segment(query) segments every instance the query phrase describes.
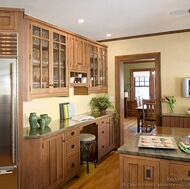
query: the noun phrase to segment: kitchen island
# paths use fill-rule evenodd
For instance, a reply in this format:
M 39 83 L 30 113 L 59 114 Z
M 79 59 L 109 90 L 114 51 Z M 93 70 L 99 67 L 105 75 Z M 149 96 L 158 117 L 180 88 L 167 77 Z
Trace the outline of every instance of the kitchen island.
M 190 134 L 190 129 L 186 128 L 177 128 L 157 127 L 153 132 L 149 134 L 143 133 L 139 133 L 128 143 L 121 146 L 118 150 L 120 158 L 120 188 L 133 189 L 149 188 L 174 189 L 184 188 L 185 189 L 190 188 L 190 154 L 183 153 L 178 147 L 175 149 L 150 148 L 142 147 L 138 147 L 139 141 L 139 137 L 146 136 L 174 137 L 177 145 L 181 137 Z

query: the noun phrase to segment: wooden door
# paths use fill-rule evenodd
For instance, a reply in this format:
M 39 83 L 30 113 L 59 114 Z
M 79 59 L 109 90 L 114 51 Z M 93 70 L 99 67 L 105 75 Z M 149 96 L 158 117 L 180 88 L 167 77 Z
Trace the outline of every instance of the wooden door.
M 60 134 L 53 137 L 48 138 L 43 140 L 42 162 L 43 164 L 43 182 L 44 188 L 52 188 L 56 186 L 56 185 L 64 180 L 64 169 L 65 165 L 64 164 L 65 160 L 64 149 L 64 134 Z

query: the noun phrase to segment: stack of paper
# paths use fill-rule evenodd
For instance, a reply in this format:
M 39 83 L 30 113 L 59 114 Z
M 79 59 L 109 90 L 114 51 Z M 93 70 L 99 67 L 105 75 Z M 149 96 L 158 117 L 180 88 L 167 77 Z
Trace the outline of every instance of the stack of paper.
M 95 119 L 93 116 L 81 115 L 77 116 L 75 116 L 71 118 L 73 120 L 83 122 L 83 121 L 87 121 Z

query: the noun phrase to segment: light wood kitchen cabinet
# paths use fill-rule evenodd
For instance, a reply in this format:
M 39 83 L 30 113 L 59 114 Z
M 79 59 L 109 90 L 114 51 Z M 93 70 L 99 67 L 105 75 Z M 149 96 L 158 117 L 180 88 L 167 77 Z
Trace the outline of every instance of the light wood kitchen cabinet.
M 98 128 L 98 161 L 106 154 L 115 148 L 116 142 L 115 138 L 116 134 L 115 123 L 115 118 L 114 116 L 104 119 L 100 120 L 97 124 Z
M 107 92 L 108 88 L 107 74 L 107 48 L 102 46 L 100 46 L 94 43 L 89 43 L 89 61 L 88 59 L 89 64 L 87 80 L 87 85 L 85 86 L 75 85 L 74 90 L 74 94 L 77 95 L 86 95 L 94 93 L 102 93 Z
M 107 92 L 107 49 L 99 46 L 97 45 L 91 44 L 90 47 L 90 75 L 89 73 L 90 78 L 90 82 L 89 93 L 94 93 Z
M 0 11 L 0 30 L 10 31 L 14 31 L 16 26 L 16 12 L 10 12 L 7 10 L 2 11 L 4 10 Z
M 60 183 L 64 181 L 65 173 L 65 147 L 64 143 L 65 139 L 64 133 L 52 137 L 44 138 L 42 142 L 42 163 L 43 167 L 42 170 L 43 184 L 43 188 L 53 188 L 59 184 Z
M 44 25 L 40 23 L 30 21 L 30 26 L 30 67 L 30 87 L 29 87 L 31 98 L 35 98 L 53 96 L 68 96 L 68 70 L 66 54 L 67 48 L 67 35 L 59 30 L 56 30 L 48 26 Z
M 159 183 L 160 179 L 159 177 L 160 173 L 159 166 L 159 161 L 155 159 L 141 158 L 133 156 L 123 155 L 121 155 L 120 158 L 120 162 L 122 165 L 122 170 L 120 170 L 122 174 L 121 175 L 121 187 L 119 188 L 124 188 L 128 189 L 133 188 L 143 188 L 143 187 L 147 188 L 151 188 L 153 189 L 158 187 L 153 183 Z
M 65 179 L 66 181 L 75 176 L 75 175 L 79 175 L 80 165 L 80 155 L 79 157 L 80 151 L 80 141 L 79 137 L 80 135 L 79 128 L 74 128 L 76 129 L 71 129 L 65 133 L 65 168 Z
M 70 71 L 74 71 L 78 72 L 82 71 L 83 72 L 87 72 L 88 70 L 88 65 L 89 49 L 89 45 L 87 41 L 83 40 L 83 39 L 76 36 L 70 35 L 68 35 L 68 44 L 69 48 L 68 53 L 68 59 L 70 67 Z

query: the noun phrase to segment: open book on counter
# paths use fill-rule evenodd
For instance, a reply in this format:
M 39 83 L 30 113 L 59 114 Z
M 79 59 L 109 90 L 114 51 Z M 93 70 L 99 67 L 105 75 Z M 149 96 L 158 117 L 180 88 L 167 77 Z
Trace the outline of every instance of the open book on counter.
M 75 121 L 79 121 L 82 122 L 91 120 L 95 119 L 93 116 L 81 115 L 77 116 L 75 116 L 71 118 L 71 119 Z

